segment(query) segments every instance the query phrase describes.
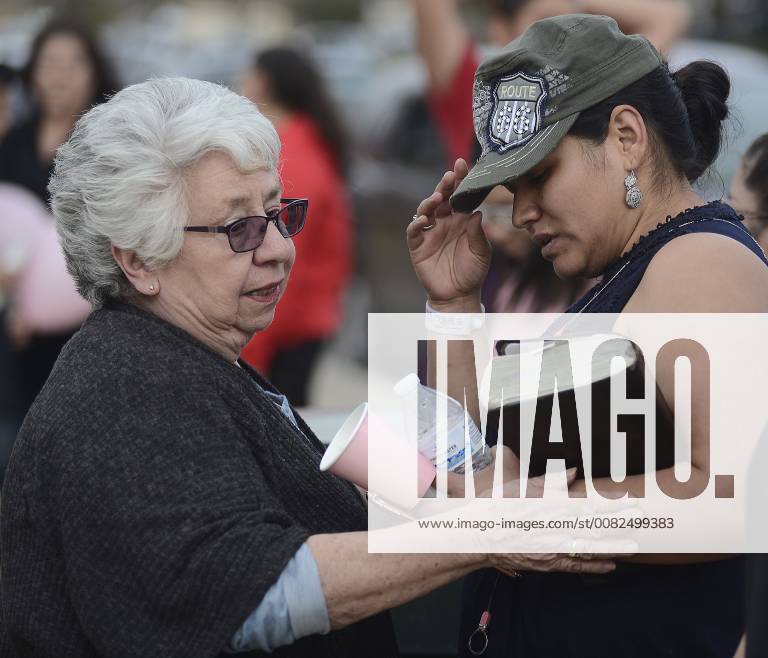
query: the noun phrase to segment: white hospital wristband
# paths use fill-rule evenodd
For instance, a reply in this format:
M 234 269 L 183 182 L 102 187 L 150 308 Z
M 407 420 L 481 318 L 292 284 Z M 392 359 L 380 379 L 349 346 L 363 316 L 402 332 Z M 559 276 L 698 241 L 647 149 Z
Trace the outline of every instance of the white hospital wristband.
M 483 326 L 485 321 L 485 307 L 481 304 L 481 311 L 478 313 L 448 313 L 436 311 L 426 302 L 426 317 L 425 324 L 428 331 L 441 334 L 461 336 L 468 336 Z

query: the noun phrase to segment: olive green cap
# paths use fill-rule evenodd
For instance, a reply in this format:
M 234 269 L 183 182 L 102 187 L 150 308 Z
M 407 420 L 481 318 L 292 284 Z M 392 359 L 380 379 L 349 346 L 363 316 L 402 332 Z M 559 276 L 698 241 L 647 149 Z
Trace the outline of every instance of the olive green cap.
M 613 19 L 605 16 L 569 14 L 534 22 L 524 34 L 510 43 L 499 53 L 485 60 L 475 74 L 473 94 L 473 117 L 476 135 L 482 148 L 481 157 L 451 197 L 451 204 L 457 211 L 468 212 L 477 207 L 494 186 L 511 181 L 525 173 L 550 154 L 569 131 L 582 111 L 607 98 L 661 66 L 664 61 L 651 43 L 642 35 L 624 35 Z

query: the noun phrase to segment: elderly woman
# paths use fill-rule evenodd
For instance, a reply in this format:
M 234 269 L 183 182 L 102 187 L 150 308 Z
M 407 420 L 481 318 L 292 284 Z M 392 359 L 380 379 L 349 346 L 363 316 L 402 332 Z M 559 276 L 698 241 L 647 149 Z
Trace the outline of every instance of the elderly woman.
M 302 228 L 307 201 L 283 199 L 277 168 L 279 144 L 275 130 L 251 102 L 217 85 L 185 79 L 164 79 L 131 86 L 85 115 L 57 156 L 51 191 L 63 248 L 79 289 L 96 309 L 62 353 L 49 380 L 27 416 L 14 451 L 2 495 L 1 654 L 21 656 L 213 656 L 236 651 L 313 658 L 395 656 L 397 651 L 386 610 L 485 565 L 606 572 L 612 563 L 554 556 L 416 555 L 368 555 L 365 501 L 352 485 L 318 469 L 322 447 L 309 428 L 272 386 L 238 358 L 250 337 L 270 324 L 294 262 L 293 236 Z
M 730 87 L 726 73 L 714 63 L 694 62 L 672 74 L 652 45 L 644 37 L 623 35 L 611 18 L 573 14 L 536 22 L 524 35 L 478 67 L 474 89 L 474 119 L 483 154 L 470 173 L 461 159 L 422 203 L 407 233 L 413 263 L 435 312 L 479 312 L 481 286 L 489 265 L 490 247 L 481 230 L 481 215 L 474 211 L 494 186 L 503 185 L 515 195 L 511 219 L 515 226 L 526 229 L 559 276 L 603 279 L 569 309 L 575 313 L 768 312 L 768 261 L 733 209 L 719 201 L 706 204 L 691 187 L 717 157 Z M 460 655 L 468 655 L 467 641 L 482 611 L 490 607 L 494 617 L 486 656 L 556 658 L 572 657 L 643 658 L 651 656 L 732 658 L 743 628 L 743 561 L 695 555 L 641 555 L 601 578 L 582 578 L 566 574 L 530 574 L 515 580 L 486 571 L 467 579 Z M 692 479 L 701 482 L 708 470 L 706 417 L 692 418 Z M 669 403 L 674 392 L 672 367 L 660 368 L 657 383 Z M 642 497 L 643 465 L 626 478 L 633 496 Z M 665 463 L 655 476 L 673 486 L 673 463 Z M 622 497 L 622 486 L 606 477 L 595 484 Z M 463 357 L 457 352 L 452 365 L 458 370 Z M 574 483 L 575 490 L 585 492 L 584 480 Z

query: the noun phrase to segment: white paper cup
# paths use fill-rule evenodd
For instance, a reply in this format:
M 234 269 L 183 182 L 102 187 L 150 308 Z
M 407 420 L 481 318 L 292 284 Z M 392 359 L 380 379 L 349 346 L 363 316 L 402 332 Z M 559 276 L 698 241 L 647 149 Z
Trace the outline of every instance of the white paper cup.
M 331 472 L 404 509 L 411 509 L 429 488 L 435 477 L 435 468 L 429 460 L 418 452 L 416 447 L 394 433 L 377 416 L 370 419 L 367 403 L 362 403 L 350 415 L 331 441 L 320 463 L 320 470 Z M 384 455 L 384 463 L 378 463 L 375 467 L 385 469 L 386 477 L 378 477 L 374 490 L 369 485 L 369 421 L 374 423 L 376 440 L 381 442 L 385 449 L 376 451 L 376 455 Z M 416 459 L 416 482 L 405 482 L 403 465 L 406 461 Z

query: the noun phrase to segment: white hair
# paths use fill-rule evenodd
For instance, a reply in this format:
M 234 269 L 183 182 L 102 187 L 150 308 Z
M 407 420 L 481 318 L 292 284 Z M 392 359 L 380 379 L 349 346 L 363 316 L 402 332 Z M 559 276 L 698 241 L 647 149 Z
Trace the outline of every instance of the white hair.
M 209 151 L 225 151 L 242 171 L 265 169 L 277 170 L 280 145 L 276 130 L 251 101 L 220 85 L 186 78 L 160 78 L 127 87 L 105 103 L 92 108 L 78 121 L 70 138 L 56 153 L 54 173 L 49 185 L 57 228 L 68 268 L 80 293 L 97 309 L 110 299 L 125 300 L 136 294 L 111 254 L 112 245 L 135 252 L 148 269 L 156 269 L 172 261 L 181 250 L 184 226 L 188 223 L 184 173 Z

